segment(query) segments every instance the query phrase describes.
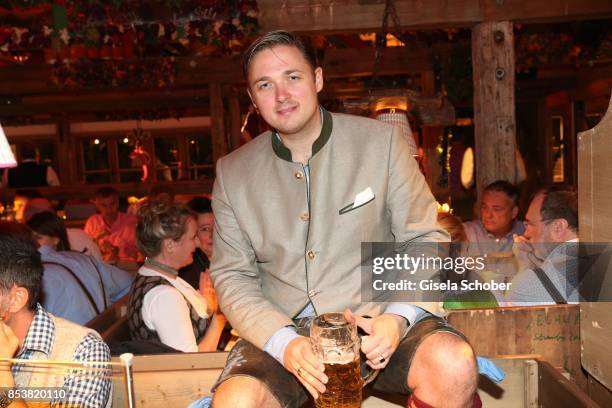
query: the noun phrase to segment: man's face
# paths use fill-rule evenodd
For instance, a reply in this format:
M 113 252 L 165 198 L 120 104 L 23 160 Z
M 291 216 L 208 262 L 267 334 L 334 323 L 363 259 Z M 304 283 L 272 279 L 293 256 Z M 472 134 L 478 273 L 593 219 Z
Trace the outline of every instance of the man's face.
M 314 71 L 297 48 L 289 46 L 277 46 L 260 52 L 253 58 L 250 65 L 248 75 L 249 94 L 254 105 L 267 123 L 282 135 L 294 135 L 312 128 L 319 123 L 318 101 L 317 94 L 323 87 L 322 69 L 318 68 Z
M 525 231 L 524 235 L 529 241 L 533 245 L 534 251 L 539 258 L 544 259 L 553 247 L 555 246 L 554 241 L 555 241 L 551 233 L 550 224 L 551 220 L 543 220 L 541 214 L 541 209 L 544 198 L 544 195 L 538 194 L 531 202 L 525 217 Z
M 518 209 L 513 203 L 506 193 L 498 191 L 485 191 L 481 201 L 480 213 L 481 221 L 486 230 L 493 235 L 499 238 L 503 237 L 511 230 L 513 222 L 518 213 Z
M 113 220 L 117 217 L 119 206 L 119 201 L 117 195 L 113 195 L 109 197 L 96 197 L 95 204 L 97 209 L 105 220 Z
M 214 222 L 214 217 L 213 213 L 205 213 L 201 214 L 198 214 L 197 219 L 198 231 L 198 235 L 200 246 L 200 248 L 207 256 L 210 260 L 212 257 L 213 234 Z
M 0 321 L 5 322 L 7 321 L 9 316 L 10 296 L 10 290 L 5 293 L 3 293 L 1 289 L 0 292 Z
M 542 194 L 538 194 L 532 201 L 528 209 L 525 219 L 525 223 L 526 227 L 524 235 L 532 243 L 540 243 L 551 242 L 552 238 L 548 224 L 549 220 L 543 220 L 541 214 L 541 209 L 544 197 Z

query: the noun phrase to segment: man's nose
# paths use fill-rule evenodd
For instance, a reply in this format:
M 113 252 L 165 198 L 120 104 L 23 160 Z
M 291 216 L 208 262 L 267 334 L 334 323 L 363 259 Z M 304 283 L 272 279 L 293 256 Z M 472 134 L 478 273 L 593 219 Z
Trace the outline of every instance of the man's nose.
M 287 100 L 288 98 L 288 93 L 284 85 L 283 84 L 279 84 L 276 88 L 276 100 L 279 102 L 283 102 Z

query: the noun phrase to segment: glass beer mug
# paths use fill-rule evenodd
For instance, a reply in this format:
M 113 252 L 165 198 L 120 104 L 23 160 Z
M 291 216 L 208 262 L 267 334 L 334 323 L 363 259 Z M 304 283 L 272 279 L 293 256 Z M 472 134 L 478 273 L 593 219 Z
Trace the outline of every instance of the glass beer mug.
M 357 333 L 357 325 L 347 322 L 342 313 L 325 313 L 314 318 L 310 327 L 310 339 L 313 352 L 324 364 L 328 381 L 325 392 L 321 394 L 315 402 L 316 408 L 357 408 L 361 406 L 363 386 L 373 380 L 378 372 L 372 370 L 362 379 L 360 364 L 360 339 Z

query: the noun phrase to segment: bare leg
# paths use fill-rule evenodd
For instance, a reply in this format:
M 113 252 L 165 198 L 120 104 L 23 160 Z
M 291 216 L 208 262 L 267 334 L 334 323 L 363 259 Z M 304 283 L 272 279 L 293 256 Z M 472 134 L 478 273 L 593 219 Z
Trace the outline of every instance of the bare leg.
M 213 397 L 213 408 L 256 408 L 260 407 L 281 408 L 280 404 L 276 399 L 262 383 L 255 378 L 244 376 L 236 376 L 224 381 L 216 390 Z
M 471 408 L 478 381 L 478 372 L 475 357 L 470 345 L 461 338 L 451 333 L 437 332 L 427 337 L 418 347 L 412 362 L 407 381 L 415 396 L 422 401 L 437 408 Z

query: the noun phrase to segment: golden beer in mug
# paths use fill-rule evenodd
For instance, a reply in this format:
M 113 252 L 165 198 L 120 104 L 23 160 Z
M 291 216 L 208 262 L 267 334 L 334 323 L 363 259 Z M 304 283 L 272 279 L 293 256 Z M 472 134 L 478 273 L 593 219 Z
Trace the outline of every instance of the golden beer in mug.
M 328 380 L 325 392 L 321 394 L 315 402 L 316 408 L 358 408 L 361 404 L 363 386 L 373 379 L 376 372 L 371 372 L 365 379 L 361 377 L 360 362 L 360 341 L 355 324 L 349 324 L 341 313 L 328 313 L 315 317 L 310 328 L 310 339 L 313 351 L 318 358 L 323 362 Z

